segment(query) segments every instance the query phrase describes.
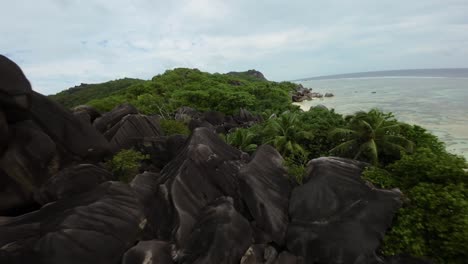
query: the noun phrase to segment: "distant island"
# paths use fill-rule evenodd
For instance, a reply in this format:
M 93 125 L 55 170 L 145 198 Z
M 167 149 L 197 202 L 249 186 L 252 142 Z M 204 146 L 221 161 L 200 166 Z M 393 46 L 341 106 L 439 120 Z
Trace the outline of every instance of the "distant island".
M 385 77 L 441 77 L 464 78 L 468 78 L 468 68 L 441 68 L 439 69 L 411 69 L 397 70 L 377 71 L 365 72 L 351 73 L 331 75 L 322 76 L 306 78 L 294 80 L 295 81 L 321 80 L 328 79 L 360 78 Z

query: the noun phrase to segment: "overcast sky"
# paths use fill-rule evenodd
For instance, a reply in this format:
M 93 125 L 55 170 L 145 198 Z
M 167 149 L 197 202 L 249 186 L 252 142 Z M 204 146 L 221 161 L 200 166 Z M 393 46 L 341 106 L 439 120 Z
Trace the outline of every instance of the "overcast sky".
M 303 0 L 299 1 L 255 0 L 164 0 L 46 0 L 36 1 L 18 0 L 10 1 L 2 0 L 0 22 L 0 53 L 19 63 L 37 91 L 47 94 L 54 93 L 81 83 L 94 83 L 125 77 L 134 77 L 146 79 L 175 67 L 188 67 L 210 72 L 222 72 L 256 69 L 262 71 L 268 79 L 280 81 L 321 75 L 363 71 L 419 68 L 468 67 L 468 0 L 424 0 L 420 1 L 396 0 Z

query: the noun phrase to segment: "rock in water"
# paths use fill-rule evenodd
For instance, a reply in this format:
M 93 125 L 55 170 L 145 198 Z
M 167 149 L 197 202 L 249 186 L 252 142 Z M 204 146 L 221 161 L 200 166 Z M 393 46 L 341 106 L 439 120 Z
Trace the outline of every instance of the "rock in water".
M 294 189 L 291 196 L 289 207 L 291 222 L 289 226 L 287 238 L 287 246 L 291 252 L 299 256 L 303 256 L 306 263 L 376 263 L 377 259 L 375 253 L 386 230 L 390 227 L 393 216 L 401 204 L 401 193 L 397 190 L 383 190 L 375 188 L 360 178 L 363 167 L 359 162 L 338 158 L 317 158 L 309 162 L 307 175 L 304 179 L 304 184 Z
M 70 112 L 55 102 L 51 101 L 46 97 L 33 91 L 31 112 L 32 118 L 36 124 L 38 124 L 46 134 L 48 134 L 61 149 L 65 150 L 64 155 L 69 156 L 74 159 L 78 159 L 92 162 L 101 161 L 109 152 L 109 144 L 104 137 L 89 124 L 81 122 Z
M 196 222 L 185 246 L 178 252 L 177 259 L 177 263 L 186 264 L 199 264 L 212 263 L 235 264 L 239 263 L 244 253 L 252 242 L 252 233 L 248 222 L 243 216 L 238 213 L 234 207 L 232 198 L 228 197 L 220 197 L 205 207 Z
M 42 207 L 39 211 L 34 212 L 18 217 L 0 220 L 0 263 L 5 263 L 76 264 L 89 263 L 87 264 L 119 263 L 123 254 L 139 240 L 139 235 L 145 224 L 145 220 L 143 210 L 133 190 L 126 184 L 114 182 L 107 182 L 90 191 L 76 196 L 66 198 Z
M 31 94 L 32 92 L 31 85 L 18 65 L 4 56 L 0 54 L 0 105 L 3 109 L 9 122 L 16 122 L 29 119 L 29 111 L 31 104 Z
M 288 208 L 290 189 L 287 173 L 283 165 L 283 160 L 280 154 L 272 147 L 268 145 L 263 145 L 257 149 L 251 162 L 240 170 L 240 187 L 242 198 L 247 206 L 250 213 L 254 220 L 253 223 L 256 243 L 265 243 L 274 242 L 280 245 L 284 245 L 285 236 L 288 224 Z
M 123 257 L 122 264 L 173 264 L 171 250 L 171 246 L 169 243 L 162 241 L 152 240 L 150 241 L 141 241 L 136 245 L 127 251 Z

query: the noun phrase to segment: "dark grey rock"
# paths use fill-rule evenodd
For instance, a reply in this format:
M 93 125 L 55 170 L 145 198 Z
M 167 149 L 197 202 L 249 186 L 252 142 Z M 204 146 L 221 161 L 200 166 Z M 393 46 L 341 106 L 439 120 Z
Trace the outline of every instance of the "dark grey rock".
M 0 177 L 6 179 L 0 179 L 5 184 L 4 189 L 0 196 L 3 201 L 0 210 L 0 215 L 11 214 L 7 212 L 16 208 L 27 207 L 31 206 L 35 202 L 31 199 L 34 192 L 52 175 L 57 171 L 57 153 L 56 146 L 50 137 L 47 135 L 31 121 L 24 121 L 10 126 L 13 136 L 7 149 L 0 158 Z
M 283 165 L 284 160 L 278 152 L 272 147 L 268 145 L 263 145 L 258 148 L 249 164 L 241 168 L 239 175 L 242 198 L 247 206 L 250 214 L 253 218 L 252 225 L 254 230 L 256 243 L 265 243 L 274 242 L 279 245 L 284 245 L 287 227 L 288 227 L 288 207 L 290 191 L 290 187 L 287 172 Z
M 0 107 L 0 157 L 6 148 L 8 144 L 9 138 L 9 131 L 7 119 L 6 115 L 4 113 Z
M 111 148 L 114 153 L 120 150 L 133 148 L 147 140 L 156 139 L 164 134 L 160 126 L 158 117 L 154 116 L 147 116 L 138 114 L 136 115 L 131 114 L 126 116 L 118 123 L 111 129 L 104 134 L 110 141 Z
M 108 181 L 113 180 L 114 176 L 110 172 L 103 168 L 90 164 L 80 164 L 62 170 L 57 174 L 48 179 L 42 186 L 39 192 L 36 196 L 36 199 L 39 203 L 44 204 L 61 199 L 82 193 L 87 192 L 102 183 Z
M 57 103 L 50 100 L 46 97 L 37 93 L 33 92 L 32 101 L 31 114 L 34 121 L 59 147 L 63 151 L 62 154 L 71 156 L 74 159 L 85 161 L 95 162 L 100 161 L 109 154 L 109 145 L 105 138 L 93 127 L 80 121 L 69 111 L 65 109 Z
M 248 221 L 241 215 L 236 210 L 233 205 L 233 200 L 229 197 L 219 197 L 203 209 L 194 226 L 186 244 L 177 254 L 176 261 L 182 264 L 191 264 L 216 263 L 235 264 L 239 263 L 242 257 L 252 241 L 252 235 Z
M 29 111 L 31 104 L 31 94 L 32 92 L 31 85 L 18 65 L 3 55 L 0 55 L 0 105 L 3 109 L 9 122 L 16 122 L 29 119 Z
M 165 230 L 170 229 L 174 229 L 174 238 L 179 247 L 185 245 L 189 235 L 193 228 L 201 210 L 209 203 L 222 196 L 229 196 L 234 198 L 235 206 L 242 212 L 242 204 L 239 191 L 237 174 L 241 165 L 240 161 L 244 154 L 238 150 L 228 145 L 217 135 L 205 128 L 198 128 L 193 131 L 184 148 L 175 159 L 165 166 L 161 172 L 163 181 L 169 194 L 172 206 L 175 210 L 171 227 L 163 227 Z
M 101 114 L 94 108 L 90 106 L 86 105 L 81 105 L 74 107 L 72 110 L 73 113 L 78 116 L 89 116 L 89 120 L 91 124 L 92 123 L 98 118 L 101 117 Z
M 172 260 L 172 253 L 171 246 L 168 242 L 153 240 L 148 241 L 141 241 L 136 245 L 127 251 L 123 257 L 122 264 L 170 264 L 174 263 Z
M 315 159 L 309 162 L 307 174 L 304 180 L 304 184 L 294 189 L 290 198 L 289 211 L 291 222 L 288 229 L 287 240 L 287 247 L 293 253 L 299 256 L 303 256 L 306 263 L 377 263 L 379 259 L 374 255 L 386 231 L 390 226 L 395 213 L 401 205 L 401 193 L 397 190 L 385 190 L 377 189 L 361 179 L 361 173 L 365 164 L 345 159 L 328 157 Z
M 66 263 L 70 264 L 79 263 L 99 264 L 106 263 L 119 263 L 124 253 L 136 243 L 145 224 L 145 219 L 143 210 L 133 190 L 126 184 L 115 182 L 106 182 L 88 192 L 63 199 L 45 206 L 38 211 L 17 217 L 0 219 L 0 263 L 38 263 L 43 264 Z
M 131 114 L 138 114 L 138 110 L 133 106 L 129 104 L 123 104 L 116 107 L 109 112 L 104 114 L 100 117 L 95 120 L 93 124 L 96 129 L 102 133 L 103 133 L 110 129 L 116 124 L 124 117 Z
M 298 257 L 286 251 L 284 251 L 280 253 L 274 264 L 301 264 L 305 263 L 301 257 Z

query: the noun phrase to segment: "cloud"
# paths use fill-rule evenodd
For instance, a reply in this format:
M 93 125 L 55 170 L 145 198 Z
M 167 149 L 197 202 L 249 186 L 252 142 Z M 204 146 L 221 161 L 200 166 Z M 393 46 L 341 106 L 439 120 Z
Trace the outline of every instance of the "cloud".
M 0 51 L 20 64 L 37 91 L 48 94 L 54 93 L 80 83 L 100 82 L 127 76 L 147 79 L 169 68 L 180 67 L 193 67 L 212 72 L 223 72 L 256 68 L 272 80 L 285 80 L 324 74 L 361 71 L 406 68 L 455 67 L 466 67 L 468 59 L 468 2 L 464 0 L 391 1 L 381 0 L 340 1 L 336 0 L 298 1 L 261 0 L 257 1 L 197 0 L 180 0 L 170 1 L 152 0 L 116 1 L 98 0 L 83 1 L 75 0 L 47 0 L 36 2 L 19 0 L 3 3 L 2 9 L 7 10 L 0 18 Z

